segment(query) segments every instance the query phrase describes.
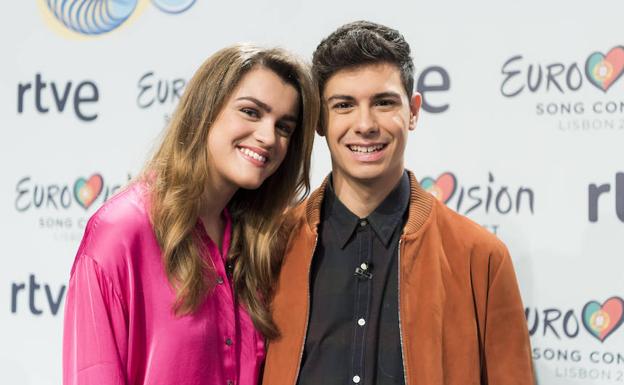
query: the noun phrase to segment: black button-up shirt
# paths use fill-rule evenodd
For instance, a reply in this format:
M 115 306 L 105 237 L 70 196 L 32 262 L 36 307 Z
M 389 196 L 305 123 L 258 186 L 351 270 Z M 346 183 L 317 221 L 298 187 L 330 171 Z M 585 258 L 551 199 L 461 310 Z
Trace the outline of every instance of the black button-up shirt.
M 322 208 L 319 238 L 313 259 L 310 287 L 311 293 L 310 315 L 298 385 L 343 385 L 348 384 L 377 385 L 404 384 L 404 380 L 398 312 L 398 243 L 407 214 L 410 192 L 409 177 L 405 172 L 398 185 L 367 218 L 359 218 L 345 207 L 334 194 L 331 180 L 327 185 Z

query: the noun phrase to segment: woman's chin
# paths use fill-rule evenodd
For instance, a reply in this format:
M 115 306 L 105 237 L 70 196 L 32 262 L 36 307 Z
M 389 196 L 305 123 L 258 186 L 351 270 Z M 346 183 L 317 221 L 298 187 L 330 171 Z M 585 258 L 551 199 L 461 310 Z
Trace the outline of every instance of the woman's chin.
M 238 187 L 239 188 L 249 190 L 254 190 L 259 188 L 265 180 L 267 178 L 249 177 L 245 178 L 239 177 L 235 182 L 235 183 Z

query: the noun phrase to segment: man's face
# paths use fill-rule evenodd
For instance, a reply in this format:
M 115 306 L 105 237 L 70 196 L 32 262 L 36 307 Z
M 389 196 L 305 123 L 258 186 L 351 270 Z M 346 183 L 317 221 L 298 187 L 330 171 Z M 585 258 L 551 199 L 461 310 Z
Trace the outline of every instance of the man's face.
M 325 136 L 331 153 L 334 183 L 351 182 L 368 185 L 399 180 L 404 168 L 404 151 L 406 146 L 408 131 L 414 129 L 422 98 L 417 93 L 409 100 L 402 82 L 399 69 L 394 64 L 384 63 L 378 63 L 339 70 L 329 78 L 323 91 L 324 117 L 325 126 L 318 133 Z

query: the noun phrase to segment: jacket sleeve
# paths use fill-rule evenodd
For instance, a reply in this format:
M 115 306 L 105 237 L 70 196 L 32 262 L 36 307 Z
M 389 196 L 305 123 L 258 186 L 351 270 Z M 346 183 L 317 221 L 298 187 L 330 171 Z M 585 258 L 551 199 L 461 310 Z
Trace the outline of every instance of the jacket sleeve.
M 74 264 L 70 279 L 65 308 L 63 344 L 63 385 L 126 385 L 126 372 L 128 332 L 124 306 L 118 293 L 95 260 L 87 255 L 79 255 Z
M 505 247 L 502 244 L 500 249 L 491 256 L 490 282 L 487 299 L 485 330 L 483 385 L 530 385 L 534 384 L 529 337 L 523 307 L 517 282 L 511 259 Z

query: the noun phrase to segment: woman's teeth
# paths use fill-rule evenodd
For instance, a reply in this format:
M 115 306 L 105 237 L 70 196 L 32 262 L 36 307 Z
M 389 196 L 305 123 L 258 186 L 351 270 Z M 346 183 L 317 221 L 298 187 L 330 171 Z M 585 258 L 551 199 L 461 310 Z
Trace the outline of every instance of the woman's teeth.
M 239 151 L 240 151 L 246 155 L 263 163 L 267 162 L 267 158 L 247 148 L 238 147 Z

